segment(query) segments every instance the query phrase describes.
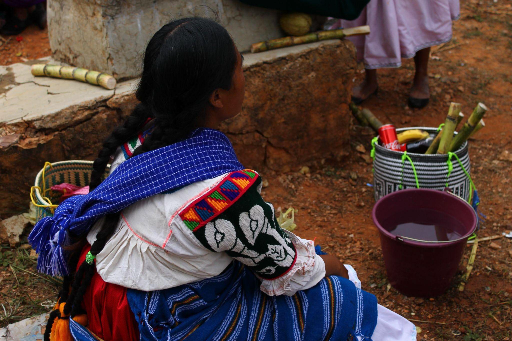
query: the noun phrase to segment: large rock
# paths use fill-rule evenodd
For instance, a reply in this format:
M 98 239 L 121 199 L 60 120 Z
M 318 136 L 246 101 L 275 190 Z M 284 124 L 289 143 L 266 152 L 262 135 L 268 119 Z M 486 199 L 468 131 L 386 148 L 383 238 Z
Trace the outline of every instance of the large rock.
M 354 48 L 348 41 L 329 41 L 255 54 L 246 54 L 244 64 L 246 83 L 246 91 L 242 114 L 222 124 L 221 128 L 230 138 L 241 161 L 246 167 L 261 171 L 272 170 L 279 171 L 298 170 L 303 166 L 318 160 L 338 157 L 346 152 L 350 115 L 348 107 L 356 64 Z M 47 160 L 51 162 L 75 159 L 94 159 L 103 141 L 111 130 L 132 111 L 137 102 L 133 94 L 136 80 L 119 84 L 115 91 L 107 96 L 100 94 L 93 101 L 82 87 L 57 95 L 52 93 L 54 84 L 61 88 L 63 80 L 45 79 L 48 93 L 33 100 L 26 109 L 23 101 L 16 102 L 17 97 L 6 95 L 9 111 L 4 114 L 9 117 L 20 117 L 0 125 L 0 219 L 27 211 L 29 201 L 29 191 L 38 172 Z M 66 108 L 55 107 L 50 111 L 46 111 L 47 102 L 65 96 L 69 102 L 59 101 L 61 105 L 68 103 Z M 28 79 L 23 86 L 40 87 L 23 74 L 14 74 L 15 79 Z M 13 67 L 21 72 L 30 72 L 29 68 Z M 93 86 L 88 86 L 93 93 L 97 88 Z M 4 104 L 0 93 L 0 107 Z
M 112 74 L 120 79 L 134 77 L 140 74 L 141 57 L 150 38 L 158 29 L 172 19 L 184 17 L 199 16 L 214 18 L 228 30 L 241 51 L 248 51 L 252 43 L 282 36 L 278 23 L 278 12 L 246 5 L 237 0 L 190 0 L 186 1 L 168 0 L 127 0 L 123 1 L 101 0 L 49 0 L 48 7 L 49 36 L 53 57 L 58 60 L 81 67 L 93 69 Z
M 29 219 L 22 215 L 17 215 L 4 220 L 0 222 L 0 243 L 8 243 L 12 247 L 14 247 L 20 243 L 20 237 L 29 223 Z

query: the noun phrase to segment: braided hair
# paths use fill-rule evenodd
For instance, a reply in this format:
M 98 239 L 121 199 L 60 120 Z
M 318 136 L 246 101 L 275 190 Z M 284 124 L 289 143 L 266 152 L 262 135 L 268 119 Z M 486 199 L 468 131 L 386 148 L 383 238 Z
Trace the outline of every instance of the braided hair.
M 142 130 L 148 119 L 152 120 L 152 132 L 134 152 L 133 156 L 172 144 L 187 138 L 205 116 L 211 94 L 217 89 L 221 88 L 227 90 L 231 88 L 237 60 L 237 50 L 228 32 L 221 26 L 212 20 L 201 18 L 185 18 L 170 22 L 157 31 L 149 42 L 144 55 L 142 75 L 136 91 L 136 97 L 140 102 L 121 126 L 117 127 L 104 142 L 102 148 L 94 162 L 90 185 L 90 191 L 94 190 L 102 181 L 107 165 L 119 147 L 136 136 Z M 63 313 L 72 317 L 82 312 L 81 302 L 96 270 L 94 262 L 84 261 L 74 273 L 71 286 L 69 280 L 65 280 L 63 291 L 67 297 L 60 297 L 60 302 L 66 302 Z M 93 257 L 100 253 L 116 229 L 119 221 L 120 213 L 107 214 L 90 250 Z

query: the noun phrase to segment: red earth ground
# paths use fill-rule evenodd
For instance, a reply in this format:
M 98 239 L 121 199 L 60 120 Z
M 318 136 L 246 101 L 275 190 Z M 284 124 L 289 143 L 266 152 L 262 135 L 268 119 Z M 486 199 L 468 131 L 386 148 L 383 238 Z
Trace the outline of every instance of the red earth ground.
M 27 29 L 18 36 L 0 36 L 0 65 L 8 65 L 23 62 L 27 60 L 34 60 L 51 55 L 48 36 L 47 32 L 47 28 L 43 30 L 34 25 L 27 27 Z
M 512 239 L 503 238 L 502 233 L 512 231 L 512 191 L 510 171 L 512 161 L 506 151 L 512 152 L 512 39 L 512 0 L 462 0 L 462 16 L 454 25 L 454 39 L 449 43 L 433 49 L 430 67 L 431 104 L 421 110 L 413 110 L 405 106 L 415 67 L 410 59 L 400 68 L 379 71 L 380 94 L 364 103 L 381 121 L 400 127 L 415 126 L 437 126 L 444 121 L 450 101 L 460 102 L 467 117 L 479 101 L 485 103 L 489 109 L 485 117 L 486 127 L 470 141 L 471 172 L 481 199 L 481 210 L 488 216 L 477 237 L 502 236 L 496 240 L 480 242 L 473 270 L 463 292 L 458 292 L 458 285 L 465 270 L 471 247 L 466 248 L 460 270 L 446 294 L 433 298 L 413 298 L 404 296 L 388 285 L 378 233 L 371 219 L 371 210 L 374 204 L 372 188 L 366 185 L 372 182 L 372 167 L 366 160 L 374 133 L 368 128 L 359 127 L 355 121 L 350 128 L 351 144 L 346 151 L 346 158 L 339 162 L 326 161 L 311 165 L 297 165 L 295 172 L 283 174 L 269 173 L 262 174 L 269 184 L 263 190 L 263 197 L 277 207 L 298 209 L 296 234 L 302 237 L 316 240 L 323 248 L 356 268 L 365 289 L 377 295 L 380 303 L 410 319 L 421 329 L 418 340 L 512 340 Z M 34 272 L 34 260 L 24 249 L 10 250 L 6 246 L 2 251 L 0 262 L 1 301 L 7 308 L 12 307 L 12 313 L 7 312 L 0 321 L 2 325 L 48 310 L 44 307 L 54 298 L 56 290 L 49 288 L 50 282 L 25 271 Z M 23 50 L 32 60 L 49 53 L 49 48 L 43 44 L 42 32 L 33 30 L 26 33 Z M 19 62 L 14 54 L 17 48 L 10 48 L 8 57 L 2 49 L 0 64 Z M 304 166 L 309 166 L 311 172 L 305 175 L 298 171 Z M 362 67 L 354 82 L 359 82 L 363 75 Z M 29 40 L 39 45 L 33 50 Z M 367 151 L 361 154 L 360 143 Z

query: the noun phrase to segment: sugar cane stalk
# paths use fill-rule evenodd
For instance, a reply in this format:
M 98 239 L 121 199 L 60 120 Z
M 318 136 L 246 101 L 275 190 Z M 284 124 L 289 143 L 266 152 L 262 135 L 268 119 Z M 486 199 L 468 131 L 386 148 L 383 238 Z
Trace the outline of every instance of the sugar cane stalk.
M 468 139 L 473 137 L 476 133 L 477 132 L 484 127 L 485 127 L 485 124 L 483 119 L 482 119 L 475 128 L 472 132 L 468 138 Z
M 478 104 L 469 118 L 457 135 L 452 139 L 450 146 L 449 151 L 453 152 L 460 148 L 470 135 L 481 120 L 488 109 L 483 103 L 478 103 Z
M 383 125 L 371 112 L 371 111 L 367 109 L 363 109 L 361 112 L 362 116 L 366 119 L 371 127 L 377 132 L 378 132 L 379 128 Z
M 426 152 L 424 153 L 427 154 L 434 154 L 436 153 L 440 143 L 441 138 L 443 133 L 443 129 L 441 129 L 432 142 L 430 146 Z M 463 119 L 464 118 L 464 114 L 460 113 L 459 114 L 457 118 L 456 127 L 458 126 Z
M 99 72 L 76 67 L 64 66 L 45 64 L 33 64 L 31 70 L 33 76 L 44 76 L 56 78 L 72 79 L 95 85 L 99 85 L 107 89 L 111 90 L 115 88 L 116 84 L 115 78 L 107 74 Z
M 461 104 L 452 102 L 450 105 L 449 111 L 445 121 L 445 124 L 441 138 L 441 139 L 437 153 L 440 154 L 447 154 L 450 150 L 451 143 L 456 126 L 457 118 L 459 114 L 461 109 Z
M 368 121 L 366 119 L 362 114 L 361 110 L 352 102 L 349 105 L 350 108 L 355 118 L 356 118 L 360 125 L 365 127 L 369 125 Z
M 335 30 L 323 31 L 316 32 L 301 36 L 295 37 L 285 37 L 256 43 L 251 45 L 251 52 L 254 53 L 263 52 L 269 50 L 308 43 L 332 39 L 342 39 L 347 36 L 366 35 L 370 33 L 370 26 L 361 26 L 352 28 Z
M 463 275 L 462 280 L 458 288 L 459 291 L 464 291 L 465 285 L 468 280 L 472 270 L 475 259 L 478 246 L 478 237 L 474 239 L 474 243 L 472 249 L 468 262 L 466 270 L 466 273 Z

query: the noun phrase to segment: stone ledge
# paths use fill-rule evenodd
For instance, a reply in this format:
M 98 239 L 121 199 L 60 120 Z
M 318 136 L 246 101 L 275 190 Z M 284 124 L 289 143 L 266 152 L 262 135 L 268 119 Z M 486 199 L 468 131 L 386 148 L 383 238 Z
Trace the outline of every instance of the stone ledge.
M 60 65 L 66 65 L 49 58 L 44 58 L 39 60 L 5 66 L 0 66 L 0 125 L 17 125 L 21 123 L 31 121 L 37 126 L 40 120 L 48 120 L 45 116 L 50 116 L 52 120 L 57 118 L 52 115 L 61 113 L 64 109 L 76 106 L 82 107 L 90 101 L 98 102 L 110 99 L 116 96 L 124 96 L 132 93 L 137 85 L 138 79 L 123 82 L 118 84 L 115 90 L 108 90 L 80 82 L 43 77 L 34 77 L 30 71 L 31 65 L 37 63 L 48 63 Z M 333 40 L 284 48 L 256 54 L 244 54 L 244 70 L 259 66 L 265 63 L 271 63 L 283 58 L 308 52 L 322 46 L 339 45 L 339 41 Z M 43 128 L 48 125 L 44 124 L 38 128 Z M 0 136 L 5 135 L 0 129 Z
M 256 54 L 245 54 L 246 96 L 242 114 L 222 124 L 221 129 L 229 136 L 242 163 L 247 167 L 262 171 L 268 170 L 287 171 L 320 159 L 338 157 L 347 143 L 349 114 L 348 105 L 356 65 L 354 48 L 348 41 L 326 41 Z M 30 75 L 30 64 L 17 64 L 0 70 L 0 74 L 7 75 L 0 85 L 0 170 L 3 175 L 0 179 L 0 218 L 8 217 L 27 210 L 29 198 L 28 193 L 37 173 L 46 161 L 53 162 L 69 159 L 94 159 L 102 142 L 111 130 L 130 114 L 137 102 L 133 94 L 138 80 L 120 83 L 114 92 L 79 82 L 48 78 L 36 78 Z M 4 83 L 11 78 L 15 87 Z

